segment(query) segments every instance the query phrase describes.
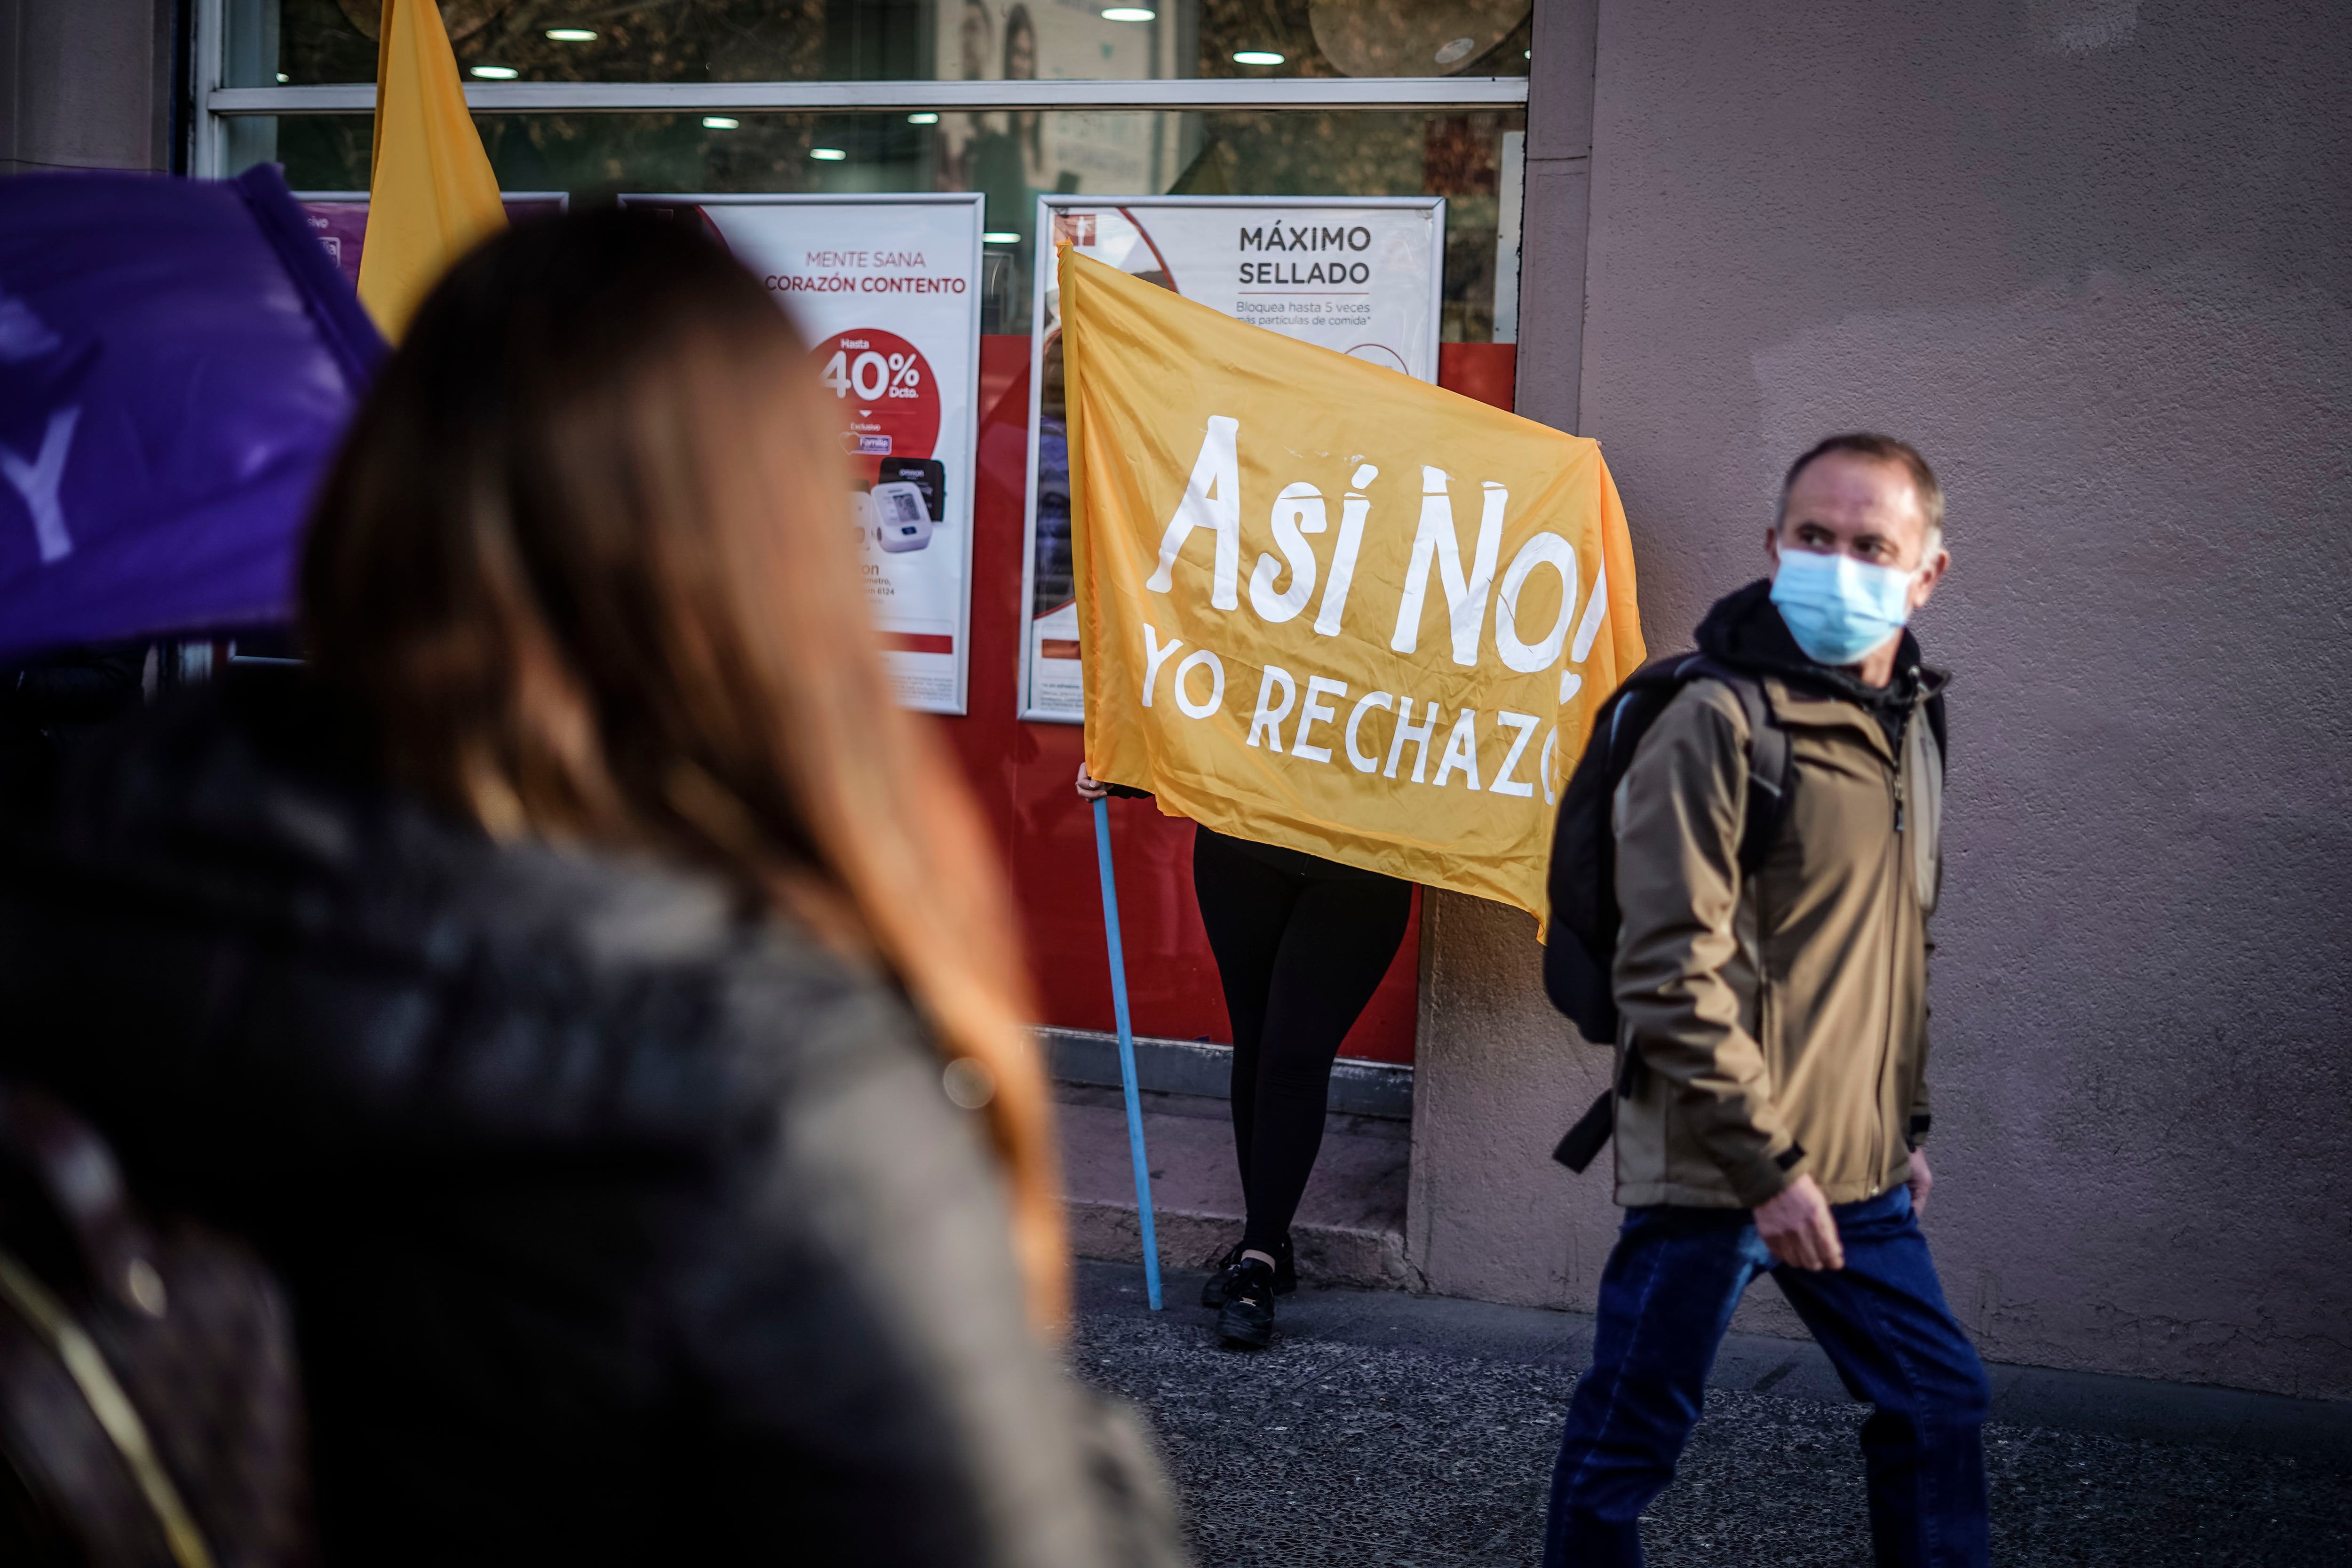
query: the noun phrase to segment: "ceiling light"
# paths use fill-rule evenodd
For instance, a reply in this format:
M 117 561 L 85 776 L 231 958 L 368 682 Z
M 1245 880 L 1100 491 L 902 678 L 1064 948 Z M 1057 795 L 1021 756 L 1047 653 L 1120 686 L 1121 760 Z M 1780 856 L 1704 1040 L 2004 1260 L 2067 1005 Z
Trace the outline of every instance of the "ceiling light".
M 1241 50 L 1233 54 L 1232 58 L 1235 63 L 1253 66 L 1277 66 L 1285 63 L 1286 57 L 1280 53 L 1265 50 Z
M 470 75 L 479 79 L 492 80 L 506 80 L 514 79 L 519 76 L 518 68 L 493 65 L 478 65 L 469 68 Z
M 578 27 L 552 27 L 545 30 L 544 36 L 550 40 L 561 42 L 593 42 L 598 36 L 595 30 Z
M 704 128 L 715 130 L 731 130 L 739 128 L 740 123 L 739 119 L 727 116 L 711 115 L 702 117 L 701 123 Z
M 908 121 L 912 124 L 924 125 L 937 124 L 940 121 L 940 115 L 935 112 L 918 112 L 908 115 Z
M 826 147 L 813 147 L 808 154 L 814 160 L 826 162 L 835 162 L 845 161 L 847 155 L 845 152 L 840 149 Z
M 1154 21 L 1157 13 L 1150 8 L 1133 6 L 1115 6 L 1102 10 L 1101 15 L 1104 19 L 1115 22 L 1129 22 L 1139 23 Z
M 985 231 L 982 236 L 984 243 L 1007 245 L 1019 243 L 1022 237 L 1017 231 Z

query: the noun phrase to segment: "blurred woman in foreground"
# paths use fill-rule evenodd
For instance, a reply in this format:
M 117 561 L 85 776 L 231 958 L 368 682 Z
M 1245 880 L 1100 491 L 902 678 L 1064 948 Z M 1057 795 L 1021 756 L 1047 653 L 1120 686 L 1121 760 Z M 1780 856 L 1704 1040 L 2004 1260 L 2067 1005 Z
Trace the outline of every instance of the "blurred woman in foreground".
M 300 584 L 308 671 L 229 684 L 87 755 L 28 851 L 48 872 L 0 891 L 0 1070 L 59 1090 L 108 1132 L 141 1190 L 252 1236 L 284 1278 L 296 1308 L 326 1562 L 769 1562 L 1051 1565 L 1174 1561 L 1162 1489 L 1134 1427 L 1078 1394 L 1055 1364 L 1067 1281 L 1047 1108 L 1008 904 L 973 809 L 934 739 L 895 706 L 874 646 L 834 430 L 793 332 L 754 280 L 683 224 L 608 211 L 521 226 L 472 255 L 434 292 L 383 374 L 320 498 Z

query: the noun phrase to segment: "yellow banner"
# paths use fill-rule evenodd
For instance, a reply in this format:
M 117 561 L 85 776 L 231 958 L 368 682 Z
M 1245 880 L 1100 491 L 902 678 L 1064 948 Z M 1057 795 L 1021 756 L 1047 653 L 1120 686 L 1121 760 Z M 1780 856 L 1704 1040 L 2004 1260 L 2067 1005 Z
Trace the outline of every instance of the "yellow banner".
M 1097 778 L 1154 792 L 1162 810 L 1237 836 L 1541 912 L 1557 793 L 1580 753 L 1595 708 L 1644 658 L 1623 509 L 1596 445 L 1372 364 L 1245 324 L 1064 248 L 1059 261 L 1073 524 L 1089 771 Z
M 476 244 L 506 225 L 499 188 L 466 102 L 455 57 L 435 0 L 383 0 L 379 43 L 378 107 L 374 121 L 370 205 L 357 292 L 386 338 L 397 342 L 415 310 L 446 270 Z

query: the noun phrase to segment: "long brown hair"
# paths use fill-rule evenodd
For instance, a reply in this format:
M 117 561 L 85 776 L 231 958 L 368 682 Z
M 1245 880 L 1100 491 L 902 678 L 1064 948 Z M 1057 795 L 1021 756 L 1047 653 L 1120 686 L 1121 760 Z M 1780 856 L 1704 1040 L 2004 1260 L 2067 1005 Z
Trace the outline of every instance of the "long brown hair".
M 429 296 L 383 371 L 320 496 L 302 569 L 306 649 L 320 675 L 360 699 L 393 775 L 499 836 L 647 849 L 719 871 L 758 903 L 898 978 L 924 1016 L 967 1100 L 984 1086 L 993 1141 L 1010 1177 L 1014 1244 L 1038 1324 L 1058 1324 L 1066 1310 L 1066 1266 L 1045 1079 L 1033 1037 L 1013 914 L 975 807 L 933 729 L 898 708 L 882 667 L 854 541 L 836 415 L 823 405 L 803 345 L 755 279 L 686 223 L 610 209 L 520 226 L 470 254 Z

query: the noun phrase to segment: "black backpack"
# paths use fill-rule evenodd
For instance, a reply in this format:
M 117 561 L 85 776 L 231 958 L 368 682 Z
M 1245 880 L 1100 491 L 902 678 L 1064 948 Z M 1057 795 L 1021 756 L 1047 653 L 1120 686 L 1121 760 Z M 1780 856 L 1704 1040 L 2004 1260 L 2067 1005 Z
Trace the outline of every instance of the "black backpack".
M 1778 835 L 1785 813 L 1790 764 L 1788 734 L 1777 722 L 1760 681 L 1698 653 L 1652 661 L 1635 672 L 1605 702 L 1559 805 L 1548 880 L 1551 921 L 1544 959 L 1545 984 L 1552 1003 L 1593 1044 L 1615 1042 L 1619 1019 L 1611 977 L 1621 917 L 1615 891 L 1613 797 L 1643 737 L 1682 689 L 1696 679 L 1712 678 L 1727 686 L 1744 708 L 1751 738 L 1747 815 L 1738 858 L 1743 874 L 1752 873 Z M 1638 1089 L 1636 1060 L 1630 1051 L 1618 1081 L 1601 1093 L 1555 1149 L 1553 1158 L 1576 1173 L 1586 1169 L 1613 1132 L 1613 1100 Z
M 60 1103 L 29 1088 L 0 1082 L 0 1563 L 31 1568 L 298 1568 L 315 1560 L 309 1521 L 306 1436 L 289 1312 L 273 1275 L 246 1245 L 185 1218 L 141 1211 L 100 1134 Z
M 1612 810 L 1615 793 L 1643 735 L 1685 686 L 1703 677 L 1722 682 L 1742 705 L 1750 734 L 1747 813 L 1737 858 L 1743 876 L 1753 874 L 1780 833 L 1793 782 L 1790 742 L 1760 680 L 1699 653 L 1654 660 L 1636 671 L 1602 704 L 1591 738 L 1560 800 L 1548 879 L 1551 921 L 1544 959 L 1545 987 L 1553 1004 L 1591 1043 L 1613 1044 L 1619 1021 L 1612 978 L 1621 914 L 1616 899 Z M 1636 1052 L 1627 1050 L 1617 1081 L 1599 1097 L 1554 1149 L 1553 1158 L 1578 1173 L 1586 1169 L 1612 1134 L 1614 1099 L 1638 1091 L 1640 1065 Z M 1928 700 L 1927 716 L 1942 756 L 1946 720 L 1940 693 Z

